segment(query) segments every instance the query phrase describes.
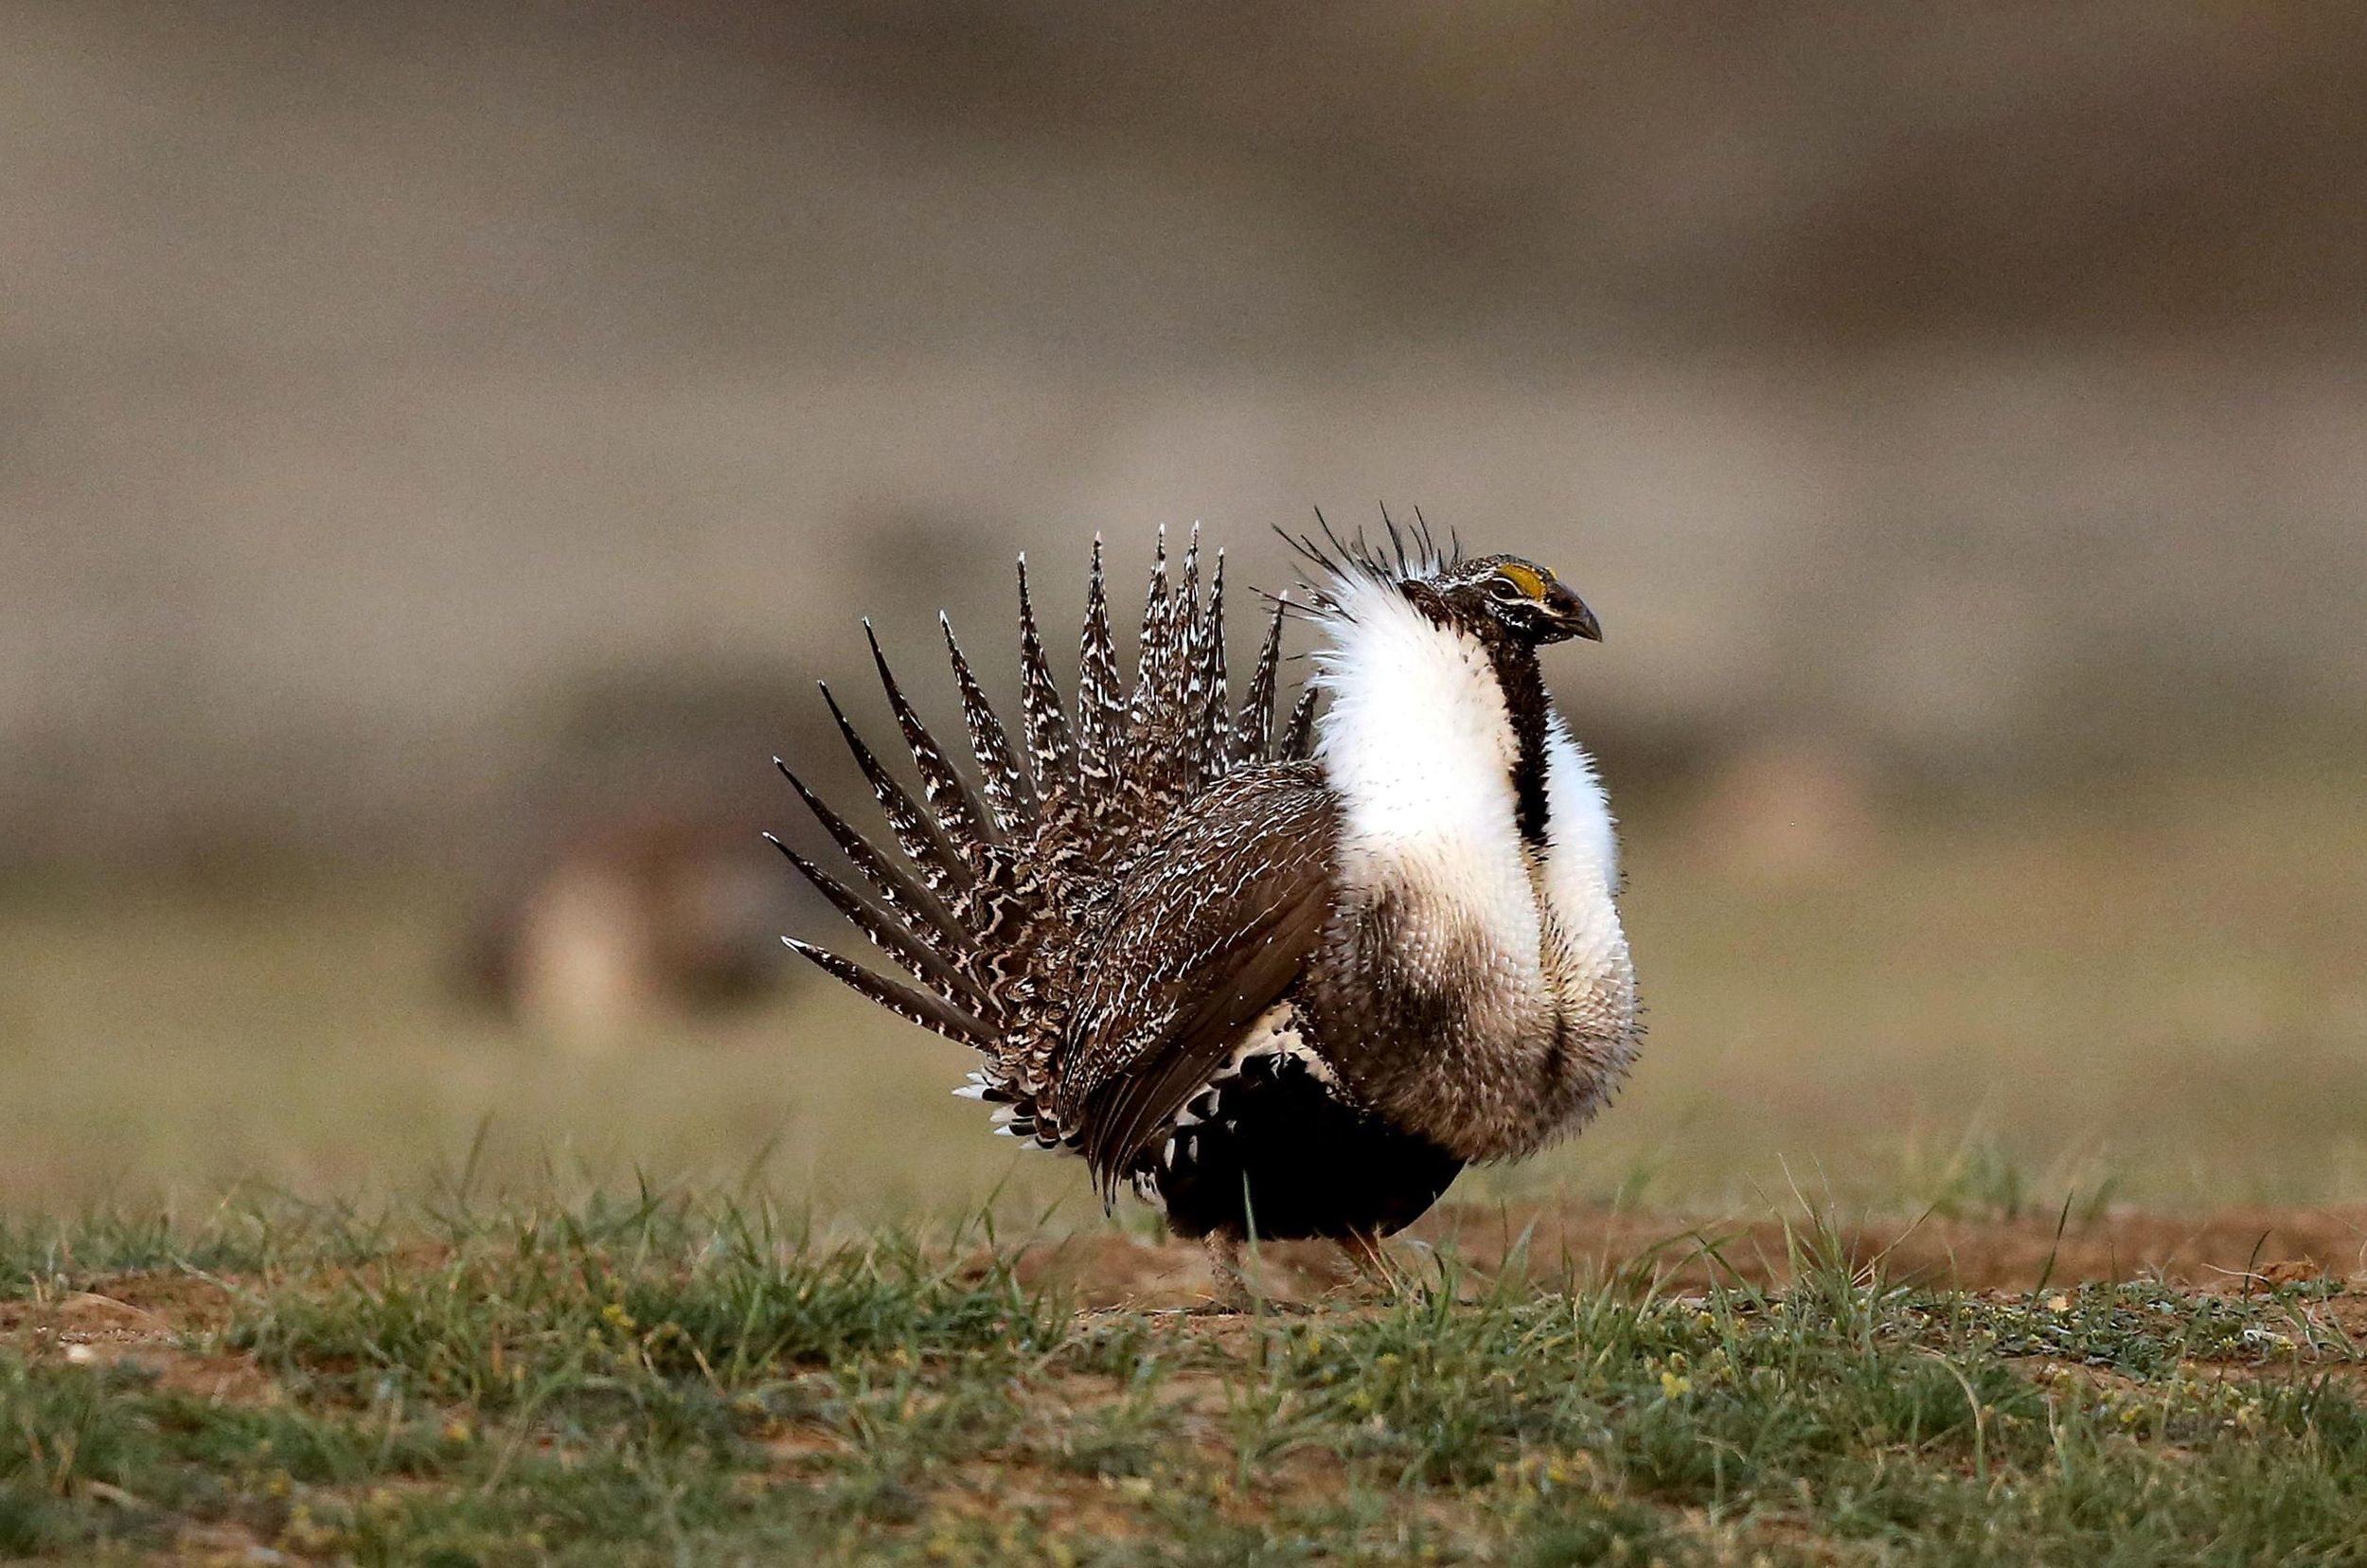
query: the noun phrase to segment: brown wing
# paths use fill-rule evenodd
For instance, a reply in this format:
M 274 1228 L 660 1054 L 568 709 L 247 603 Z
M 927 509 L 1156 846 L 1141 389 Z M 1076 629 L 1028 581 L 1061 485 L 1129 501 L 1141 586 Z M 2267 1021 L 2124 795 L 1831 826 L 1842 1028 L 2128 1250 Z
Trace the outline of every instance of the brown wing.
M 1332 800 L 1314 766 L 1301 763 L 1262 765 L 1230 775 L 1184 807 L 1161 838 L 1130 867 L 1098 928 L 1083 944 L 1082 983 L 1059 1097 L 1062 1122 L 1076 1130 L 1106 1196 L 1131 1159 L 1225 1059 L 1243 1029 L 1293 985 L 1333 909 L 1336 819 Z

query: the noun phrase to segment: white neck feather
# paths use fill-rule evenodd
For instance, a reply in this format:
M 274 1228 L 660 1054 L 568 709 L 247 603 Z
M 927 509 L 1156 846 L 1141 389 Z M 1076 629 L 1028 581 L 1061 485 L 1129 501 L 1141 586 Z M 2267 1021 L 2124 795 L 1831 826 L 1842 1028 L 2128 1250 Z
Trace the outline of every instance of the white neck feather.
M 1330 644 L 1316 653 L 1317 680 L 1330 701 L 1319 723 L 1316 756 L 1342 804 L 1342 874 L 1351 896 L 1390 896 L 1407 910 L 1417 944 L 1439 951 L 1483 943 L 1491 993 L 1472 997 L 1473 1023 L 1508 1040 L 1571 1031 L 1595 1042 L 1609 1067 L 1624 1070 L 1633 1030 L 1633 980 L 1616 903 L 1618 870 L 1613 819 L 1591 761 L 1557 713 L 1550 716 L 1546 739 L 1547 815 L 1544 849 L 1534 853 L 1520 836 L 1513 774 L 1519 744 L 1495 668 L 1479 641 L 1425 616 L 1395 586 L 1357 576 L 1331 590 L 1343 613 L 1326 620 Z
M 1492 664 L 1479 641 L 1423 615 L 1392 585 L 1355 576 L 1333 590 L 1344 613 L 1325 621 L 1330 643 L 1316 652 L 1316 679 L 1330 700 L 1317 725 L 1317 756 L 1343 804 L 1351 874 L 1429 849 L 1523 864 L 1512 775 L 1519 745 Z M 1616 923 L 1617 849 L 1613 817 L 1591 759 L 1557 711 L 1548 718 L 1548 814 L 1543 882 L 1557 913 L 1585 914 L 1581 924 Z
M 1546 747 L 1549 811 L 1542 893 L 1564 948 L 1563 973 L 1599 991 L 1608 985 L 1619 991 L 1617 1006 L 1632 1027 L 1632 976 L 1627 944 L 1616 902 L 1619 870 L 1615 820 L 1591 757 L 1570 733 L 1558 712 L 1550 719 Z
M 1429 619 L 1389 585 L 1355 577 L 1334 591 L 1344 613 L 1325 622 L 1331 643 L 1316 652 L 1316 679 L 1330 700 L 1318 723 L 1317 756 L 1344 805 L 1352 848 L 1381 855 L 1425 844 L 1451 844 L 1472 850 L 1518 850 L 1511 773 L 1518 748 L 1504 697 L 1486 651 L 1476 641 Z

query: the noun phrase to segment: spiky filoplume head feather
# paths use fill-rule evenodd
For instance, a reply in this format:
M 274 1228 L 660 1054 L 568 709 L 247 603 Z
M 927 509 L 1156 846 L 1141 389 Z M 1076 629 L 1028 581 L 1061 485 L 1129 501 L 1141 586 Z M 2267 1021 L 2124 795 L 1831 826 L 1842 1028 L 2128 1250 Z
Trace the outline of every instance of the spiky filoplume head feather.
M 1602 640 L 1601 625 L 1587 604 L 1548 567 L 1510 553 L 1467 557 L 1456 541 L 1442 551 L 1417 511 L 1415 528 L 1410 533 L 1383 516 L 1390 546 L 1383 552 L 1360 534 L 1344 541 L 1317 514 L 1324 540 L 1282 531 L 1282 537 L 1325 577 L 1308 590 L 1307 609 L 1311 618 L 1354 618 L 1351 603 L 1359 588 L 1372 583 L 1392 587 L 1436 622 L 1454 624 L 1492 644 L 1501 640 L 1530 649 L 1572 638 Z

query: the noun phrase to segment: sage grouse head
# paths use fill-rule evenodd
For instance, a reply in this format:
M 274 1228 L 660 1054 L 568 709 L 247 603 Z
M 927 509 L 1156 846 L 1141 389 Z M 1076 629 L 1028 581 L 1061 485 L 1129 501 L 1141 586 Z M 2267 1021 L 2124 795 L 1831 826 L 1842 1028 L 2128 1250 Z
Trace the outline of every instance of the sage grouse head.
M 1238 702 L 1228 680 L 1221 552 L 1203 580 L 1197 533 L 1172 574 L 1161 538 L 1132 679 L 1121 674 L 1096 543 L 1074 697 L 1054 680 L 1020 561 L 1021 727 L 1016 738 L 989 704 L 946 623 L 976 782 L 924 726 L 872 643 L 886 697 L 921 784 L 916 799 L 828 700 L 898 847 L 874 843 L 789 774 L 791 781 L 867 890 L 782 851 L 910 979 L 899 979 L 792 937 L 788 945 L 878 1004 L 982 1053 L 962 1095 L 992 1104 L 1002 1134 L 1084 1156 L 1107 1202 L 1124 1181 L 1187 1236 L 1366 1238 L 1399 1229 L 1433 1203 L 1467 1163 L 1519 1157 L 1585 1124 L 1614 1091 L 1635 1052 L 1635 986 L 1619 916 L 1613 824 L 1593 765 L 1547 698 L 1537 655 L 1541 645 L 1602 635 L 1594 615 L 1551 570 L 1509 555 L 1470 557 L 1392 527 L 1390 547 L 1293 539 L 1314 570 L 1307 597 L 1279 599 Z M 1321 634 L 1308 687 L 1278 723 L 1281 633 L 1293 614 Z

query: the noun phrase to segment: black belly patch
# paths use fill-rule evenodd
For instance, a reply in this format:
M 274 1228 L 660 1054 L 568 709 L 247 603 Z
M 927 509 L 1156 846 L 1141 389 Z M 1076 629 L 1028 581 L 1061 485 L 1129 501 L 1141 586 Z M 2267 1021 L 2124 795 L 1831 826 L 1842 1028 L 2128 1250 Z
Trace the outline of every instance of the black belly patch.
M 1419 1135 L 1397 1131 L 1336 1098 L 1330 1088 L 1295 1056 L 1260 1054 L 1246 1058 L 1238 1072 L 1195 1098 L 1168 1142 L 1148 1148 L 1131 1170 L 1138 1184 L 1163 1199 L 1172 1230 L 1185 1238 L 1215 1234 L 1281 1239 L 1392 1234 L 1428 1211 L 1456 1177 L 1463 1163 Z

